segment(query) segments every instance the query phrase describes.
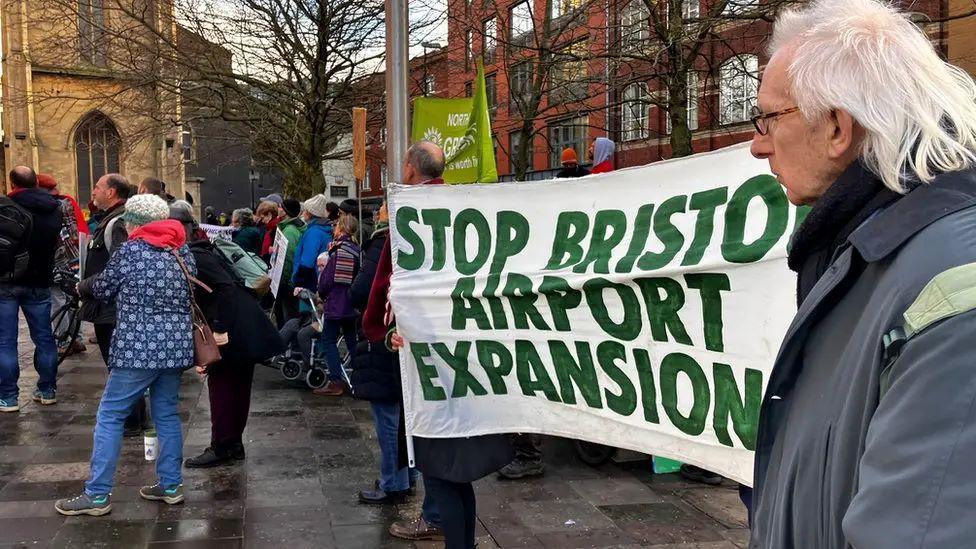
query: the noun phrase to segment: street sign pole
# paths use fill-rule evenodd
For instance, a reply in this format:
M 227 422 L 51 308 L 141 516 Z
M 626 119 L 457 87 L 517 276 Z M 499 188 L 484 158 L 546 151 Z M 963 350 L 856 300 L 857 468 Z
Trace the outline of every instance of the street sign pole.
M 395 183 L 402 183 L 402 167 L 408 144 L 408 96 L 407 92 L 408 74 L 408 9 L 407 0 L 385 0 L 386 16 L 386 118 L 387 129 L 386 150 L 386 166 L 388 181 Z

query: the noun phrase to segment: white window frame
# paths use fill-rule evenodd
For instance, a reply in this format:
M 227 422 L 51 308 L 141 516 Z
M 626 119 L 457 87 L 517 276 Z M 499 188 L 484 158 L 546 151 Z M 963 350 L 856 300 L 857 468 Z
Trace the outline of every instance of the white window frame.
M 621 95 L 621 140 L 625 142 L 639 140 L 648 138 L 649 134 L 650 106 L 648 88 L 645 82 L 635 82 L 626 86 Z
M 436 80 L 435 75 L 431 74 L 427 74 L 424 78 L 422 84 L 422 90 L 424 95 L 435 95 L 436 91 Z
M 510 19 L 510 39 L 517 40 L 534 31 L 534 22 L 531 2 L 527 0 L 514 5 L 509 11 Z M 518 13 L 519 11 L 523 11 L 523 13 Z M 524 7 L 524 10 L 519 9 Z
M 365 173 L 365 177 L 362 181 L 362 191 L 371 191 L 371 184 L 370 171 L 368 168 Z
M 755 6 L 759 4 L 759 0 L 728 0 L 728 1 L 723 11 L 723 15 L 737 15 L 751 11 Z
M 572 145 L 579 158 L 585 158 L 585 153 L 587 145 L 588 133 L 589 126 L 588 121 L 588 116 L 582 116 L 554 121 L 548 125 L 548 132 L 550 144 L 550 168 L 556 168 L 561 167 L 561 153 L 563 149 L 570 145 Z M 555 139 L 554 135 L 558 133 L 557 128 L 565 128 L 569 127 L 574 134 L 572 140 Z
M 551 0 L 551 20 L 556 20 L 564 16 L 572 13 L 583 7 L 583 0 Z
M 686 81 L 687 107 L 687 122 L 689 130 L 694 131 L 699 129 L 699 103 L 700 93 L 699 89 L 700 83 L 700 77 L 698 73 L 692 70 L 687 73 Z
M 483 39 L 483 56 L 486 63 L 494 61 L 498 40 L 498 18 L 494 17 L 484 21 L 482 25 Z
M 621 41 L 621 49 L 625 52 L 639 51 L 650 40 L 650 13 L 643 0 L 630 0 L 627 5 L 622 8 L 620 15 Z
M 735 124 L 749 121 L 751 108 L 756 104 L 759 82 L 758 57 L 751 54 L 744 54 L 729 58 L 719 68 L 719 120 L 721 125 Z
M 682 18 L 686 21 L 690 19 L 699 19 L 701 12 L 701 0 L 682 0 Z

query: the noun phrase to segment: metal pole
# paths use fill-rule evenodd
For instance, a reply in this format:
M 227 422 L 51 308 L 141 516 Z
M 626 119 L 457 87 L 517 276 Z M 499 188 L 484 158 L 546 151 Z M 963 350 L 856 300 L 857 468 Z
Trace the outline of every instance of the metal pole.
M 408 144 L 408 95 L 407 91 L 408 73 L 408 9 L 407 0 L 385 0 L 386 14 L 386 116 L 387 131 L 386 150 L 386 165 L 389 182 L 402 183 L 402 167 Z

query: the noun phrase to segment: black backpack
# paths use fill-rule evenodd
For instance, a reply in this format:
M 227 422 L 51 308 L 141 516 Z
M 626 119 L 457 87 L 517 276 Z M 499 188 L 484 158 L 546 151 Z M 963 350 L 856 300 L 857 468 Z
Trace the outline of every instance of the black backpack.
M 27 269 L 29 261 L 29 240 L 33 225 L 33 218 L 29 211 L 22 207 L 7 196 L 0 196 L 0 282 L 7 282 L 16 280 L 24 275 Z

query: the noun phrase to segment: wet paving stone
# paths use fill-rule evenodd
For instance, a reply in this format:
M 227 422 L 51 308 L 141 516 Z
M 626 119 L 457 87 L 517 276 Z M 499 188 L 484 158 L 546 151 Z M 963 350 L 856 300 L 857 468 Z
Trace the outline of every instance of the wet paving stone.
M 369 404 L 350 398 L 324 398 L 281 380 L 278 371 L 257 367 L 249 425 L 244 435 L 247 459 L 214 469 L 184 469 L 185 504 L 171 505 L 140 499 L 139 487 L 155 482 L 155 462 L 146 462 L 141 437 L 124 440 L 112 494 L 113 512 L 105 517 L 60 517 L 53 508 L 54 499 L 78 495 L 89 472 L 93 428 L 106 371 L 96 352 L 69 359 L 61 369 L 58 406 L 41 407 L 22 397 L 22 413 L 0 415 L 0 547 L 221 548 L 442 549 L 441 542 L 406 542 L 389 536 L 389 525 L 396 520 L 412 520 L 419 516 L 424 487 L 403 506 L 371 506 L 358 504 L 358 491 L 371 487 L 378 475 L 379 455 Z M 735 501 L 734 483 L 714 489 L 684 482 L 675 475 L 653 476 L 648 462 L 592 468 L 579 463 L 568 441 L 547 438 L 543 447 L 548 470 L 544 477 L 513 482 L 496 480 L 494 474 L 475 483 L 479 518 L 477 534 L 480 549 L 519 547 L 613 547 L 619 549 L 636 547 L 720 549 L 746 546 L 745 512 Z M 184 458 L 195 456 L 210 443 L 210 408 L 205 385 L 188 373 L 181 384 L 180 415 L 184 423 Z M 21 387 L 23 397 L 36 379 L 25 358 Z

